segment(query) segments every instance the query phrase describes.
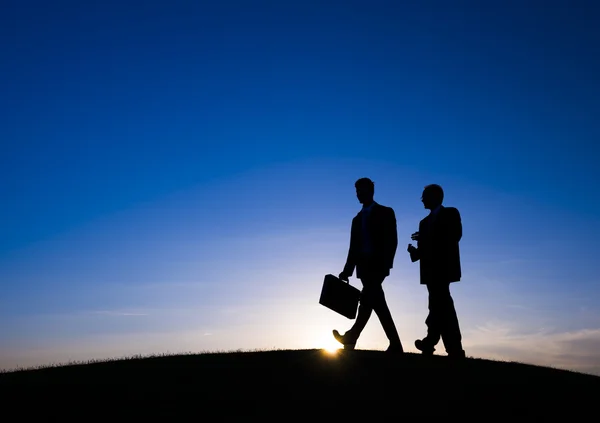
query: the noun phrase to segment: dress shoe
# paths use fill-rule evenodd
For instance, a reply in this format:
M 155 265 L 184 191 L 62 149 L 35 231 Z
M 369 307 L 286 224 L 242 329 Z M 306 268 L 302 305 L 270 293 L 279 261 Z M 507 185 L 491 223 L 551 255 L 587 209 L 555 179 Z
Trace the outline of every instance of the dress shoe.
M 435 350 L 435 348 L 426 343 L 424 340 L 418 340 L 420 339 L 416 340 L 414 344 L 417 349 L 424 355 L 432 355 Z
M 333 334 L 334 338 L 344 346 L 344 350 L 355 350 L 356 340 L 350 338 L 347 332 L 345 335 L 341 335 L 337 330 L 333 330 Z

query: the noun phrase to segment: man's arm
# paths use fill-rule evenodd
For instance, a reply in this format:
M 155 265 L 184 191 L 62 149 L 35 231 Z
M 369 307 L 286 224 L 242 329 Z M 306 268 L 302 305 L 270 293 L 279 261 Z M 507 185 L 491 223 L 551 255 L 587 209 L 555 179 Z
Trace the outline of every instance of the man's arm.
M 355 224 L 356 218 L 352 220 L 351 229 L 350 244 L 346 261 L 343 271 L 340 273 L 339 278 L 342 280 L 348 281 L 348 278 L 353 274 L 356 264 L 356 245 Z
M 421 227 L 421 221 L 419 224 L 419 231 L 416 232 L 411 235 L 411 239 L 415 241 L 417 241 L 417 247 L 415 247 L 411 244 L 408 244 L 407 252 L 408 251 L 409 252 L 410 256 L 412 262 L 417 262 L 420 258 L 420 252 L 418 246 L 420 237 Z
M 411 261 L 414 262 L 418 261 L 420 258 L 420 252 L 418 248 L 413 246 L 412 244 L 409 244 L 407 250 L 409 252 Z
M 453 242 L 457 242 L 457 243 L 461 240 L 462 236 L 462 226 L 461 217 L 459 212 L 456 208 L 452 207 L 446 209 L 448 212 L 448 232 L 449 240 Z
M 389 226 L 386 231 L 387 245 L 387 262 L 390 268 L 392 268 L 394 259 L 397 249 L 398 244 L 397 227 L 397 221 L 394 210 L 391 208 L 389 208 Z

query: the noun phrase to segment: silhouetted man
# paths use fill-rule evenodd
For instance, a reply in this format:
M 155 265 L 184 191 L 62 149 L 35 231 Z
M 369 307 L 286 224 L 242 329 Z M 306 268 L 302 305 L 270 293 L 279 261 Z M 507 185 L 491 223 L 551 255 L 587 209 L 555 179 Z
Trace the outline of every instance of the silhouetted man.
M 333 331 L 335 339 L 344 345 L 344 349 L 354 349 L 356 342 L 367 323 L 373 311 L 377 314 L 390 343 L 387 351 L 402 353 L 403 349 L 399 336 L 388 307 L 382 287 L 383 280 L 389 275 L 392 267 L 397 246 L 397 233 L 395 213 L 392 208 L 381 205 L 374 201 L 374 184 L 369 178 L 360 178 L 355 184 L 357 198 L 363 206 L 361 211 L 352 219 L 350 245 L 345 267 L 338 277 L 346 282 L 356 269 L 356 276 L 361 280 L 363 287 L 361 292 L 360 303 L 356 320 L 352 328 L 342 336 L 337 330 Z
M 462 225 L 459 211 L 455 208 L 442 206 L 444 195 L 443 189 L 438 185 L 432 184 L 425 187 L 421 199 L 425 208 L 430 210 L 430 214 L 419 222 L 419 231 L 411 234 L 411 239 L 417 241 L 417 248 L 409 243 L 408 248 L 412 262 L 420 260 L 420 283 L 426 285 L 429 293 L 429 314 L 426 320 L 428 330 L 427 335 L 424 339 L 415 341 L 416 348 L 426 355 L 431 355 L 435 351 L 435 347 L 441 338 L 449 357 L 456 358 L 465 358 L 465 353 L 462 347 L 462 342 L 461 334 L 453 300 L 450 293 L 450 283 L 460 281 L 461 273 L 459 242 L 462 236 Z

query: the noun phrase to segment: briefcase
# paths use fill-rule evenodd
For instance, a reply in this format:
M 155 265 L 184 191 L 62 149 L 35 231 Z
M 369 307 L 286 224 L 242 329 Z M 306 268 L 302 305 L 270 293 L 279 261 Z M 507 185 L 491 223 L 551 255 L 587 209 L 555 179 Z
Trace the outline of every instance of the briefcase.
M 346 282 L 331 274 L 325 276 L 320 298 L 319 303 L 332 310 L 350 319 L 356 318 L 357 310 L 360 297 L 360 290 Z

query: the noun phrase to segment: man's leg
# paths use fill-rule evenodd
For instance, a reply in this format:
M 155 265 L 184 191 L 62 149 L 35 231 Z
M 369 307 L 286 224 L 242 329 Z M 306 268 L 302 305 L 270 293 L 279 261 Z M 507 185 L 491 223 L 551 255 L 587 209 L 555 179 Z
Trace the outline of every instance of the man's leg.
M 397 329 L 386 301 L 384 292 L 382 288 L 383 279 L 379 278 L 368 281 L 364 286 L 368 286 L 371 291 L 370 298 L 373 309 L 377 315 L 388 339 L 390 343 L 390 350 L 403 352 L 403 348 L 399 336 Z
M 425 322 L 427 326 L 427 336 L 421 340 L 415 341 L 415 346 L 425 354 L 432 354 L 436 346 L 440 339 L 442 331 L 441 324 L 441 305 L 443 305 L 443 300 L 439 300 L 443 296 L 444 288 L 437 284 L 427 284 L 428 294 L 428 305 L 429 313 Z
M 373 311 L 372 291 L 363 283 L 363 288 L 361 292 L 360 302 L 356 319 L 350 330 L 344 335 L 345 341 L 344 343 L 355 344 L 370 318 Z
M 465 353 L 462 347 L 462 338 L 459 323 L 454 304 L 449 288 L 449 284 L 443 286 L 446 288 L 440 296 L 441 326 L 441 334 L 444 345 L 449 356 L 464 357 Z
M 337 330 L 333 330 L 333 335 L 336 340 L 344 345 L 344 349 L 348 349 L 353 350 L 357 341 L 369 320 L 373 311 L 373 303 L 371 299 L 371 292 L 367 287 L 363 279 L 361 279 L 363 286 L 360 297 L 360 302 L 356 319 L 352 327 L 342 336 Z

